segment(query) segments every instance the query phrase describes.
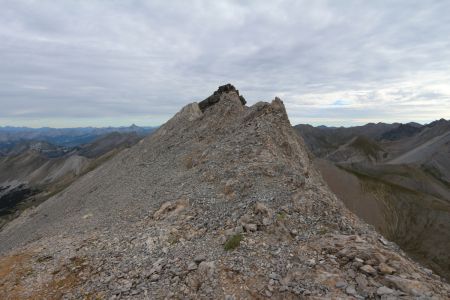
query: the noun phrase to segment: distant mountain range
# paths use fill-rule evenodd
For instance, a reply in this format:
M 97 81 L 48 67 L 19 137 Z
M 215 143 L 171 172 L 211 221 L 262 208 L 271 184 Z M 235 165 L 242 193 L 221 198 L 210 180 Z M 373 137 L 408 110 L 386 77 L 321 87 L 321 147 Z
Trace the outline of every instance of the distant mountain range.
M 65 129 L 43 128 L 38 129 L 7 127 L 0 128 L 0 228 L 26 208 L 38 205 L 53 195 L 63 190 L 79 177 L 95 168 L 111 158 L 124 149 L 132 146 L 155 129 L 132 126 L 128 127 L 111 128 L 83 128 Z
M 366 221 L 376 227 L 382 234 L 396 242 L 411 255 L 446 277 L 450 278 L 450 204 L 450 121 L 441 119 L 424 125 L 414 123 L 400 124 L 372 123 L 361 126 L 345 128 L 341 127 L 312 126 L 303 124 L 294 127 L 303 138 L 309 149 L 316 158 L 315 163 L 333 192 L 354 212 Z
M 79 145 L 88 143 L 93 141 L 99 137 L 112 132 L 125 133 L 136 133 L 137 135 L 144 136 L 157 128 L 155 127 L 139 127 L 134 124 L 128 127 L 109 127 L 99 128 L 91 127 L 69 128 L 53 128 L 47 127 L 39 128 L 17 127 L 6 126 L 4 127 L 0 127 L 0 146 L 8 144 L 13 144 L 17 142 L 26 140 L 43 141 L 59 146 L 73 147 Z

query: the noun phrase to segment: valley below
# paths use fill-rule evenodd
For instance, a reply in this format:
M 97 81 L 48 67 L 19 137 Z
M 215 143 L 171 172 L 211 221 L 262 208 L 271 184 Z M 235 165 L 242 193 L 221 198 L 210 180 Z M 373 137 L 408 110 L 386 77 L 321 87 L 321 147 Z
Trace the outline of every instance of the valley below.
M 11 130 L 0 129 L 0 229 L 23 212 L 37 206 L 53 196 L 61 192 L 78 178 L 100 166 L 123 150 L 132 146 L 144 137 L 151 130 L 131 127 L 125 128 L 102 130 L 92 132 L 81 129 L 77 132 L 73 129 L 53 131 L 48 129 L 42 133 L 38 130 L 30 130 L 22 129 L 16 134 L 12 134 Z M 49 140 L 57 144 L 50 143 Z
M 351 211 L 373 226 L 388 239 L 395 242 L 412 257 L 448 279 L 450 278 L 450 188 L 448 172 L 450 166 L 448 159 L 450 155 L 450 121 L 441 120 L 424 126 L 401 124 L 373 124 L 352 128 L 314 128 L 303 126 L 303 133 L 310 149 L 316 157 L 314 163 L 332 191 L 340 198 Z

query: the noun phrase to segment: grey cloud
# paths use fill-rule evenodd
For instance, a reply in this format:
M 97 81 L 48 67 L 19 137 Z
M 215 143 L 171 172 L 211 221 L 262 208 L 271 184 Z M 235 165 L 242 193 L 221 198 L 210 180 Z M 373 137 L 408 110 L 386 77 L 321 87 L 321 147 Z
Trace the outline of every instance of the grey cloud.
M 251 103 L 261 100 L 269 100 L 276 95 L 282 95 L 294 123 L 324 120 L 329 124 L 351 124 L 360 120 L 381 121 L 397 117 L 398 122 L 416 116 L 418 121 L 450 116 L 450 89 L 444 86 L 450 76 L 450 22 L 448 1 L 275 1 L 270 3 L 258 1 L 45 1 L 20 1 L 3 1 L 0 13 L 0 99 L 0 124 L 14 120 L 18 123 L 33 119 L 71 119 L 71 124 L 95 119 L 142 120 L 148 117 L 148 123 L 153 125 L 168 118 L 188 102 L 202 100 L 220 84 L 231 82 L 236 85 Z M 330 105 L 340 99 L 349 104 L 330 109 Z M 433 104 L 423 111 L 416 100 Z M 399 109 L 401 103 L 414 103 L 407 109 Z

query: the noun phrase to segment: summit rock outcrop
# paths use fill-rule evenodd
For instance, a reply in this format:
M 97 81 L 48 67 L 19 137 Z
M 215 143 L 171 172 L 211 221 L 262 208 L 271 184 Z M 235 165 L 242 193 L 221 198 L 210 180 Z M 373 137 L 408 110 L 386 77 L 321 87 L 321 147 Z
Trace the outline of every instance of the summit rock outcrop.
M 10 223 L 0 233 L 0 293 L 11 298 L 122 299 L 300 299 L 304 298 L 363 299 L 446 299 L 450 294 L 450 286 L 439 277 L 410 259 L 394 244 L 386 240 L 348 211 L 329 190 L 313 166 L 303 143 L 290 124 L 283 102 L 277 98 L 270 103 L 259 102 L 248 108 L 235 88 L 230 85 L 217 91 L 203 102 L 189 104 L 153 134 L 78 180 L 66 190 Z
M 206 108 L 211 106 L 218 102 L 220 99 L 222 94 L 232 92 L 237 94 L 242 105 L 246 105 L 246 101 L 245 98 L 241 95 L 239 95 L 239 92 L 233 85 L 229 84 L 225 84 L 227 85 L 220 86 L 217 91 L 216 91 L 210 96 L 204 100 L 200 102 L 199 103 L 198 105 L 202 112 L 204 112 Z

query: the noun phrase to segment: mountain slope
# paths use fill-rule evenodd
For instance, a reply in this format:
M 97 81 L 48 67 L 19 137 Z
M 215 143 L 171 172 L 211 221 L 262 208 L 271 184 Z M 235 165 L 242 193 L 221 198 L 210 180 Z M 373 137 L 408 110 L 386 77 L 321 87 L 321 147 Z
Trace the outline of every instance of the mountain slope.
M 122 150 L 137 143 L 142 138 L 134 133 L 111 133 L 100 138 L 91 143 L 73 148 L 62 147 L 39 141 L 23 141 L 18 143 L 4 156 L 0 158 L 0 228 L 22 211 L 31 206 L 35 206 L 61 191 L 81 175 L 88 172 L 109 159 Z
M 388 161 L 387 164 L 413 164 L 421 166 L 425 170 L 429 171 L 433 176 L 450 187 L 450 126 L 448 130 L 440 135 L 434 134 L 426 139 L 422 139 L 422 137 L 417 137 L 412 141 L 408 141 L 408 143 L 413 143 L 417 146 L 408 151 L 405 151 L 401 154 Z M 422 144 L 416 141 L 416 140 L 423 140 Z M 408 148 L 403 146 L 404 150 Z
M 378 139 L 352 134 L 361 130 L 365 126 L 341 129 L 346 131 L 344 137 L 332 133 L 337 129 L 318 127 L 306 130 L 304 125 L 296 127 L 301 135 L 307 137 L 305 140 L 310 150 L 319 158 L 315 161 L 328 185 L 350 209 L 379 230 L 384 235 L 398 244 L 411 255 L 443 276 L 450 279 L 450 257 L 449 253 L 450 245 L 450 122 L 443 119 L 422 126 L 414 123 L 402 124 L 392 129 L 387 126 L 381 126 L 388 131 L 380 131 Z M 336 150 L 330 151 L 330 147 L 325 146 L 322 150 L 320 143 L 314 142 L 325 134 L 333 137 Z
M 270 103 L 261 102 L 246 108 L 234 87 L 229 86 L 215 93 L 219 100 L 200 106 L 196 103 L 189 104 L 153 134 L 78 180 L 61 194 L 48 200 L 27 216 L 23 215 L 7 226 L 0 234 L 0 273 L 6 274 L 0 282 L 0 290 L 12 296 L 33 298 L 69 297 L 154 299 L 175 298 L 232 299 L 265 298 L 292 299 L 305 297 L 320 298 L 376 297 L 387 295 L 409 298 L 413 296 L 449 296 L 450 287 L 437 276 L 410 260 L 403 253 L 349 213 L 323 183 L 311 163 L 302 140 L 295 133 L 289 122 L 283 103 L 278 98 Z M 8 271 L 11 264 L 16 264 L 15 272 Z
M 347 143 L 343 145 L 339 146 L 339 148 L 334 151 L 326 156 L 326 158 L 332 161 L 339 162 L 345 162 L 349 163 L 358 162 L 375 162 L 383 159 L 385 152 L 380 145 L 370 139 L 363 136 L 358 135 L 353 138 Z
M 425 142 L 419 146 L 393 159 L 388 162 L 391 164 L 396 164 L 419 163 L 424 163 L 432 158 L 436 153 L 440 149 L 444 146 L 450 143 L 450 131 L 449 131 L 439 136 L 437 136 Z
M 395 158 L 404 154 L 440 136 L 445 136 L 450 130 L 450 121 L 445 120 L 441 119 L 422 126 L 420 131 L 415 134 L 411 136 L 405 137 L 401 139 L 390 141 L 383 141 L 384 145 L 390 153 L 389 159 Z

